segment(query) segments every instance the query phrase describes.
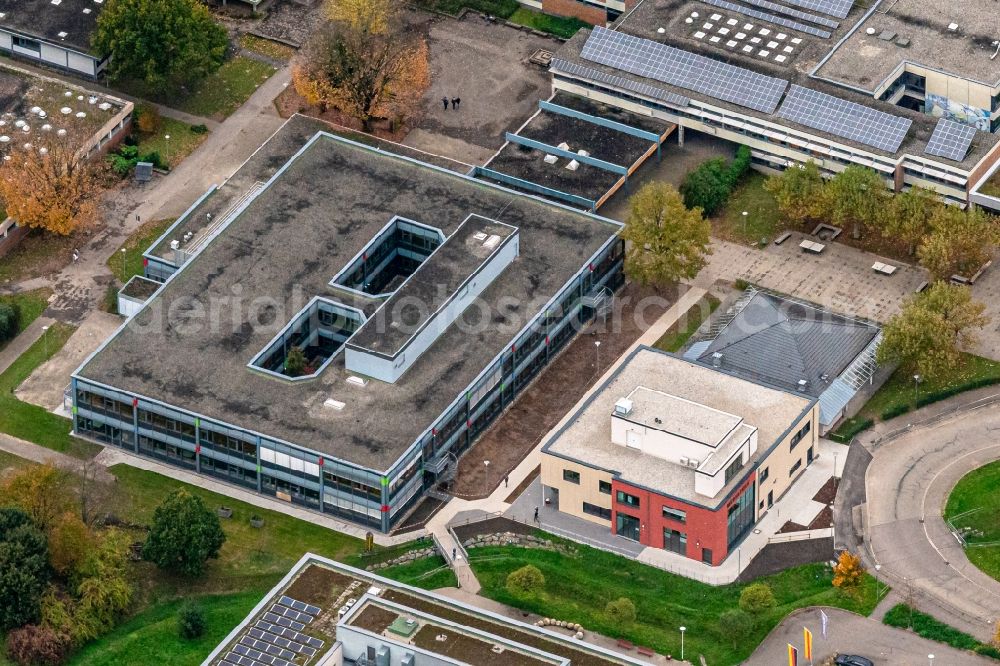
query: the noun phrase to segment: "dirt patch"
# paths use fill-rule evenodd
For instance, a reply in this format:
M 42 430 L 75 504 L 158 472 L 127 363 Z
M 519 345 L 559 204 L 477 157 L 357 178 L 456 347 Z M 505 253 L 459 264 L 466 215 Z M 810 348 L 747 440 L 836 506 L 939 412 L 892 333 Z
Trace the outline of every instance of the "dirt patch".
M 503 517 L 498 517 L 464 525 L 455 526 L 453 530 L 460 541 L 464 542 L 468 539 L 484 534 L 492 534 L 508 532 L 528 536 L 536 531 L 529 526 Z
M 512 504 L 540 474 L 540 466 L 538 466 L 528 475 L 524 479 L 505 500 L 508 503 Z
M 369 603 L 359 614 L 354 617 L 350 623 L 353 626 L 362 628 L 377 634 L 384 632 L 399 616 L 399 614 L 390 610 Z
M 822 538 L 792 542 L 768 544 L 758 553 L 740 575 L 737 581 L 741 583 L 749 582 L 762 576 L 774 574 L 796 566 L 817 562 L 825 562 L 834 558 L 833 538 Z
M 404 521 L 393 530 L 394 534 L 404 533 L 418 529 L 424 526 L 434 514 L 444 506 L 445 502 L 436 498 L 428 496 L 421 500 L 414 510 L 408 515 Z
M 829 478 L 812 499 L 817 502 L 827 505 L 833 503 L 836 496 L 837 489 L 836 480 L 834 477 Z
M 488 496 L 577 402 L 582 398 L 592 383 L 604 373 L 677 299 L 677 289 L 657 290 L 630 283 L 616 296 L 614 313 L 604 322 L 591 322 L 515 401 L 512 405 L 461 458 L 452 493 L 462 498 L 479 498 Z M 488 480 L 483 460 L 490 460 Z
M 302 602 L 325 608 L 351 583 L 353 579 L 321 566 L 312 565 L 306 568 L 292 583 L 284 592 L 287 596 Z

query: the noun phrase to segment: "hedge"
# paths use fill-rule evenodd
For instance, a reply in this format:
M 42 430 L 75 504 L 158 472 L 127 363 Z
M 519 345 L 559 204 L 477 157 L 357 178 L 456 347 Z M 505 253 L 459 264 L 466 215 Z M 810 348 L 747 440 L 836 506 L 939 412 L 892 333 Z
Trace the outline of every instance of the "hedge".
M 829 438 L 840 443 L 848 443 L 858 434 L 874 425 L 873 419 L 868 418 L 860 419 L 857 417 L 852 417 L 842 423 L 840 427 L 835 431 L 829 434 Z
M 881 414 L 881 419 L 884 421 L 900 416 L 911 411 L 911 405 L 903 403 L 891 406 L 885 409 Z
M 915 633 L 924 638 L 946 644 L 959 649 L 970 650 L 985 656 L 996 658 L 1000 658 L 1000 652 L 993 646 L 979 642 L 977 639 L 946 624 L 929 615 L 913 609 L 906 604 L 901 603 L 890 609 L 883 618 L 883 624 L 903 629 L 912 628 Z

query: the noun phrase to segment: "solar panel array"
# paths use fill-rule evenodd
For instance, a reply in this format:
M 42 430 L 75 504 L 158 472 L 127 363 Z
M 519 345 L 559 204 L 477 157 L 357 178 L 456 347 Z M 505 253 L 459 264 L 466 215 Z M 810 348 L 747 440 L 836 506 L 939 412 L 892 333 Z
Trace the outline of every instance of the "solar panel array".
M 690 90 L 765 113 L 773 113 L 789 83 L 785 80 L 767 76 L 706 57 L 645 39 L 595 26 L 580 54 L 584 59 Z
M 630 79 L 605 73 L 595 69 L 560 59 L 554 58 L 550 65 L 550 70 L 588 79 L 592 81 L 606 84 L 651 98 L 663 101 L 678 107 L 687 107 L 690 101 L 688 97 L 651 85 L 637 82 Z
M 826 39 L 830 37 L 832 33 L 826 30 L 809 25 L 790 19 L 757 10 L 725 0 L 702 0 L 702 2 L 721 9 L 742 14 L 814 36 Z
M 835 29 L 839 26 L 839 22 L 831 19 L 806 12 L 775 3 L 768 0 L 740 0 L 744 3 L 774 12 L 777 14 L 783 14 L 833 29 Z
M 842 19 L 847 17 L 854 4 L 854 0 L 784 0 L 789 4 L 824 13 Z
M 793 85 L 776 115 L 805 126 L 858 142 L 894 154 L 905 138 L 912 120 L 882 112 L 860 104 L 848 101 L 804 87 Z
M 318 608 L 283 595 L 278 603 L 272 604 L 271 611 L 264 613 L 229 652 L 225 654 L 219 663 L 223 666 L 295 666 L 296 655 L 303 655 L 308 659 L 313 658 L 324 645 L 322 640 L 300 633 L 322 610 Z
M 942 117 L 936 125 L 924 153 L 942 157 L 959 162 L 964 160 L 970 148 L 977 131 L 975 127 L 959 123 Z

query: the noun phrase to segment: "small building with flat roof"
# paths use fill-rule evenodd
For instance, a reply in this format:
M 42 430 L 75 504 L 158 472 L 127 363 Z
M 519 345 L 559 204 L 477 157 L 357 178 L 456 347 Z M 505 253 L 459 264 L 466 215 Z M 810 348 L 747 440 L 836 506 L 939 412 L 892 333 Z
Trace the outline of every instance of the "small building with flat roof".
M 104 7 L 103 0 L 63 0 L 56 2 L 49 0 L 0 0 L 0 51 L 4 51 L 17 58 L 22 58 L 89 78 L 96 78 L 105 68 L 109 57 L 94 52 L 91 46 L 91 36 L 96 27 L 98 15 Z
M 819 453 L 817 400 L 810 396 L 742 378 L 648 347 L 638 347 L 543 446 L 541 481 L 547 498 L 562 512 L 606 526 L 613 534 L 715 566 L 721 564 L 765 513 L 785 493 Z
M 533 198 L 407 157 L 351 142 L 322 131 L 318 122 L 294 116 L 230 180 L 230 184 L 207 192 L 154 246 L 175 245 L 164 259 L 156 250 L 147 252 L 147 278 L 164 282 L 139 310 L 75 372 L 73 383 L 74 433 L 385 531 L 399 523 L 428 489 L 454 473 L 457 458 L 596 312 L 596 297 L 622 285 L 623 247 L 619 223 Z

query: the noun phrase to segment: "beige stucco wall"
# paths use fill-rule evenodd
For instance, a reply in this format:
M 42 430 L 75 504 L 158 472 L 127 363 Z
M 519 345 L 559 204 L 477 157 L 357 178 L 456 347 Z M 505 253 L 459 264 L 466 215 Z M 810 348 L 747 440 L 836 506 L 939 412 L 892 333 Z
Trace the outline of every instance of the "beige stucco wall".
M 559 489 L 559 508 L 562 512 L 605 526 L 609 526 L 609 521 L 584 513 L 583 508 L 584 501 L 610 510 L 612 503 L 612 495 L 599 492 L 599 480 L 611 484 L 612 477 L 610 473 L 598 470 L 551 455 L 543 453 L 542 457 L 540 478 L 543 486 Z M 580 485 L 563 480 L 563 470 L 574 470 L 580 474 Z
M 757 471 L 758 486 L 756 495 L 758 499 L 757 514 L 758 519 L 767 509 L 767 494 L 772 491 L 774 503 L 778 501 L 794 482 L 805 470 L 808 448 L 813 447 L 814 457 L 819 454 L 819 406 L 817 402 L 789 431 L 786 437 L 761 461 Z M 790 444 L 793 437 L 807 422 L 811 422 L 810 432 L 790 450 Z M 802 463 L 794 475 L 790 476 L 789 471 L 800 459 Z M 767 469 L 767 477 L 763 482 L 759 481 Z

